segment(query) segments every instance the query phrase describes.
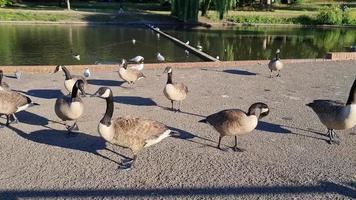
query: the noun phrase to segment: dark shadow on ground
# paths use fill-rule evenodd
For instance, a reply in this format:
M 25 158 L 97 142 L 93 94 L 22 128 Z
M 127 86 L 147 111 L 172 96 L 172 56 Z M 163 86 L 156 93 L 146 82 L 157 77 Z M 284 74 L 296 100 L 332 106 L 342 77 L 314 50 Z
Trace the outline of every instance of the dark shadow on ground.
M 34 125 L 43 126 L 48 125 L 48 119 L 42 116 L 26 111 L 22 111 L 20 112 L 15 114 L 19 121 L 19 123 L 24 123 Z
M 125 82 L 121 81 L 113 80 L 97 79 L 91 79 L 86 81 L 88 82 L 88 83 L 92 85 L 105 86 L 120 86 Z
M 223 72 L 232 74 L 241 75 L 251 76 L 252 75 L 258 75 L 255 73 L 243 70 L 233 69 L 229 70 L 223 70 Z
M 199 117 L 203 118 L 207 117 L 202 115 L 199 114 L 188 112 L 184 110 L 179 111 L 177 110 L 176 109 L 176 104 L 173 110 L 172 111 L 171 107 L 167 107 L 156 105 L 159 107 L 164 110 L 171 111 L 171 112 L 179 114 L 180 113 L 190 115 Z
M 105 141 L 100 137 L 94 136 L 79 132 L 68 134 L 68 131 L 66 130 L 44 129 L 36 131 L 30 133 L 26 133 L 19 129 L 14 126 L 7 127 L 14 131 L 23 138 L 33 142 L 50 145 L 52 146 L 75 150 L 77 150 L 94 154 L 111 161 L 117 163 L 119 163 L 105 156 L 98 153 L 98 150 L 107 150 L 113 152 L 118 155 L 125 158 L 127 157 L 125 156 L 106 148 Z
M 279 133 L 284 134 L 291 133 L 293 132 L 287 129 L 283 128 L 282 129 L 282 125 L 275 124 L 267 122 L 261 121 L 259 121 L 257 126 L 256 129 L 262 131 L 270 132 L 275 133 Z
M 293 132 L 293 134 L 306 137 L 316 139 L 325 141 L 329 143 L 329 140 L 326 134 L 327 133 L 322 133 L 318 131 L 314 130 L 310 128 L 305 129 L 296 127 L 288 126 L 284 125 L 284 127 L 285 127 L 298 130 L 301 131 L 307 132 L 309 133 L 313 133 L 319 136 L 322 136 L 323 138 L 312 136 L 307 135 L 295 132 Z
M 123 104 L 139 106 L 156 106 L 157 104 L 151 98 L 147 98 L 135 96 L 118 96 L 114 97 L 114 102 Z
M 254 76 L 258 74 L 244 70 L 236 69 L 229 69 L 221 71 L 220 70 L 212 69 L 205 68 L 200 70 L 206 71 L 210 71 L 217 72 L 226 73 L 240 75 L 247 76 L 251 76 L 253 75 Z
M 60 90 L 56 89 L 36 89 L 32 90 L 28 90 L 27 92 L 19 91 L 27 95 L 40 98 L 47 99 L 55 99 L 59 98 L 63 96 L 63 94 Z
M 280 186 L 251 186 L 229 187 L 206 187 L 200 188 L 196 187 L 182 188 L 165 188 L 143 189 L 132 188 L 118 189 L 48 189 L 8 190 L 0 190 L 0 196 L 4 199 L 33 198 L 106 198 L 104 197 L 111 198 L 115 197 L 128 198 L 139 197 L 144 198 L 161 197 L 159 198 L 169 197 L 180 198 L 184 197 L 189 198 L 196 196 L 215 198 L 218 197 L 223 198 L 229 196 L 233 196 L 237 197 L 245 195 L 265 196 L 270 195 L 276 196 L 281 195 L 292 195 L 315 194 L 321 195 L 330 194 L 336 194 L 351 199 L 356 198 L 356 193 L 355 189 L 339 184 L 327 181 L 324 181 L 314 185 L 296 185 L 288 186 L 284 185 Z

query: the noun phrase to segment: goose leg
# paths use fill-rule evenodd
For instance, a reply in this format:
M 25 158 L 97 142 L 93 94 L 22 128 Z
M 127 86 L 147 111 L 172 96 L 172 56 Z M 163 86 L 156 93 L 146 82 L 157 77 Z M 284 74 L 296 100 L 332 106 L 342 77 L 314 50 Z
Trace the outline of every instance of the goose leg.
M 123 159 L 119 165 L 119 169 L 124 170 L 130 170 L 132 168 L 135 161 L 137 157 L 134 153 L 134 155 L 132 159 L 128 158 L 127 159 Z
M 174 109 L 173 104 L 173 100 L 171 100 L 171 108 L 172 112 Z
M 233 148 L 232 149 L 236 152 L 241 152 L 245 151 L 245 150 L 238 147 L 237 146 L 238 140 L 236 135 L 235 137 L 235 144 Z
M 272 78 L 273 71 L 271 69 L 270 72 L 270 78 Z
M 181 101 L 179 101 L 178 104 L 178 110 L 176 111 L 181 112 L 180 108 L 181 106 Z
M 217 147 L 219 150 L 226 151 L 226 149 L 222 149 L 220 145 L 221 145 L 221 141 L 223 137 L 224 136 L 219 136 L 218 146 Z
M 280 70 L 278 70 L 277 73 L 276 77 L 281 77 L 280 74 Z
M 339 145 L 340 144 L 340 140 L 339 140 L 337 135 L 336 134 L 333 129 L 328 130 L 329 132 L 329 143 L 331 144 L 335 144 Z
M 10 115 L 12 116 L 13 120 L 9 122 L 11 123 L 9 124 L 17 124 L 19 122 L 17 116 L 16 118 L 15 114 Z M 9 118 L 10 118 L 10 117 L 9 116 Z
M 72 126 L 68 126 L 67 128 L 68 132 L 68 134 L 71 134 L 73 130 L 74 131 L 79 131 L 79 128 L 76 121 L 75 122 Z

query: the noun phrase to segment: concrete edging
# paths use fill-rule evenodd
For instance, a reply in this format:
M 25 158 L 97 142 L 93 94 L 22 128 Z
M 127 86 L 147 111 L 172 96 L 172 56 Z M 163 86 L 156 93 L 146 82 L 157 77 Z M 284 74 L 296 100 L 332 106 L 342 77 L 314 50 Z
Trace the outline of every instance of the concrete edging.
M 262 65 L 267 65 L 270 60 L 247 60 L 243 61 L 232 61 L 210 62 L 194 62 L 172 63 L 145 63 L 145 69 L 161 69 L 170 66 L 176 68 L 208 68 L 229 67 L 233 67 L 255 65 L 257 64 Z M 54 71 L 56 65 L 38 65 L 36 66 L 0 66 L 4 73 L 13 73 L 19 71 L 29 73 L 50 73 Z M 118 70 L 119 65 L 94 65 L 90 64 L 88 65 L 67 65 L 67 67 L 70 71 L 77 72 L 83 72 L 84 69 L 87 68 L 94 72 L 112 72 Z M 329 61 L 332 60 L 320 59 L 284 59 L 283 62 L 287 64 L 292 63 L 318 62 Z

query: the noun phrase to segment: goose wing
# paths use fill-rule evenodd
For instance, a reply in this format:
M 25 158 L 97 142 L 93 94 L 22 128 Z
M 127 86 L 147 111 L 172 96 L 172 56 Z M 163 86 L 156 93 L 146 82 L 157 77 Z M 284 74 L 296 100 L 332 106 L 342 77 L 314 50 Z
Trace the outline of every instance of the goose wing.
M 168 130 L 168 128 L 163 124 L 159 122 L 152 120 L 136 118 L 127 118 L 119 117 L 114 121 L 115 131 L 118 133 L 114 135 L 116 135 L 120 134 L 125 135 L 128 137 L 134 137 L 144 141 L 151 140 L 157 138 L 159 138 L 164 132 Z
M 206 118 L 206 121 L 210 124 L 215 127 L 218 127 L 229 126 L 229 124 L 234 123 L 238 123 L 243 121 L 242 119 L 246 117 L 246 113 L 243 111 L 239 109 L 230 109 L 228 110 L 223 110 L 214 114 L 211 115 Z
M 31 100 L 27 97 L 17 92 L 11 91 L 0 91 L 0 113 L 7 114 L 9 114 L 17 112 L 19 108 L 28 104 L 31 103 Z
M 174 86 L 177 90 L 178 91 L 181 93 L 188 93 L 189 91 L 188 92 L 188 87 L 182 83 L 175 83 L 173 84 Z
M 345 104 L 339 101 L 328 100 L 324 100 L 320 99 L 321 100 L 315 100 L 311 103 L 310 103 L 306 105 L 310 107 L 318 114 L 327 114 L 338 113 L 345 105 Z
M 133 78 L 131 79 L 130 77 L 130 80 L 134 79 L 136 80 L 142 78 L 146 77 L 145 76 L 142 72 L 136 69 L 132 68 L 127 68 L 129 69 L 126 69 L 128 77 L 129 76 Z

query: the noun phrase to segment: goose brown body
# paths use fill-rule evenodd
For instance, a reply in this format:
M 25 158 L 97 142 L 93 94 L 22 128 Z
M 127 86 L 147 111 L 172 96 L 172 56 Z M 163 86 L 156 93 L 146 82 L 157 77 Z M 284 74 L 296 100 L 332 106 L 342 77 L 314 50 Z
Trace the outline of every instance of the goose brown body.
M 54 73 L 58 72 L 59 71 L 63 71 L 65 75 L 64 86 L 66 90 L 67 90 L 70 94 L 73 88 L 73 87 L 77 80 L 79 80 L 83 81 L 85 88 L 88 84 L 86 79 L 85 78 L 85 77 L 78 75 L 71 75 L 70 71 L 64 66 L 60 65 L 58 65 L 55 70 Z
M 12 91 L 8 91 L 0 90 L 0 114 L 7 114 L 5 115 L 13 114 L 22 110 L 25 109 L 26 105 L 28 105 L 33 102 L 31 100 L 31 99 L 17 92 Z
M 112 118 L 113 114 L 113 97 L 111 89 L 106 87 L 102 87 L 93 95 L 106 99 L 107 104 L 106 111 L 98 126 L 98 131 L 101 136 L 108 142 L 122 147 L 129 148 L 133 153 L 133 159 L 129 159 L 128 161 L 124 161 L 120 164 L 120 168 L 125 169 L 129 169 L 136 158 L 136 156 L 140 150 L 160 142 L 165 138 L 169 136 L 171 131 L 163 124 L 154 120 L 137 118 L 125 117 L 119 117 L 113 120 Z
M 198 121 L 209 124 L 214 127 L 214 128 L 220 135 L 219 137 L 218 148 L 221 149 L 220 147 L 221 139 L 225 136 L 235 136 L 235 145 L 233 148 L 234 151 L 243 151 L 237 147 L 237 136 L 246 134 L 254 130 L 257 126 L 259 119 L 268 115 L 269 109 L 267 105 L 263 103 L 259 102 L 251 105 L 249 109 L 248 113 L 245 112 L 239 109 L 233 109 L 223 110 L 208 116 L 205 119 Z
M 179 103 L 178 111 L 180 111 L 181 102 L 187 97 L 188 91 L 188 87 L 182 83 L 174 83 L 172 79 L 172 69 L 171 67 L 167 67 L 164 72 L 165 73 L 167 73 L 167 82 L 164 88 L 163 92 L 166 97 L 166 98 L 170 100 L 172 105 L 172 111 L 173 109 L 173 103 L 174 101 L 178 101 Z
M 118 72 L 120 78 L 126 82 L 130 84 L 132 84 L 136 82 L 136 81 L 140 79 L 145 78 L 145 76 L 140 70 L 133 68 L 129 68 L 128 69 L 126 60 L 123 60 L 122 62 L 122 66 L 120 68 Z
M 335 139 L 336 135 L 335 130 L 342 130 L 351 128 L 356 125 L 356 79 L 355 79 L 350 91 L 348 99 L 346 104 L 338 101 L 328 100 L 319 99 L 305 105 L 310 107 L 317 115 L 322 124 L 326 126 L 328 130 L 327 135 L 328 133 L 329 139 L 329 143 L 335 143 L 339 144 L 339 141 Z

